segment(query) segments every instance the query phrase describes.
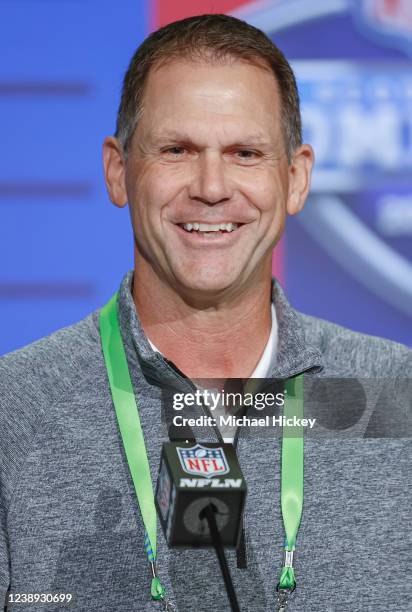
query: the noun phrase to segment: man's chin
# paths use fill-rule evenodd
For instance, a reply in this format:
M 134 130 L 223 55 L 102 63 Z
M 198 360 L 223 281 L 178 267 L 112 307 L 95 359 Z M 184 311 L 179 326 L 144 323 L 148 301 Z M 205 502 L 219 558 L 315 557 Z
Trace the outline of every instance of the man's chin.
M 202 274 L 198 275 L 186 275 L 179 278 L 180 284 L 185 293 L 195 295 L 203 296 L 210 295 L 210 296 L 217 295 L 228 290 L 236 284 L 236 278 L 232 278 L 232 275 L 221 275 Z

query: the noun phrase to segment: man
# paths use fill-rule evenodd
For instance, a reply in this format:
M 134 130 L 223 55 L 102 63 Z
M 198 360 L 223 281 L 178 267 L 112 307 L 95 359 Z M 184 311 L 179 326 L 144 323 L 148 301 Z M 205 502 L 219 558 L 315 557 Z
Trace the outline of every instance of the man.
M 283 55 L 262 32 L 236 19 L 221 15 L 207 15 L 179 21 L 153 33 L 136 52 L 125 77 L 116 135 L 104 141 L 105 176 L 111 200 L 121 208 L 128 203 L 134 232 L 135 269 L 122 280 L 117 305 L 120 329 L 144 435 L 152 480 L 156 480 L 162 443 L 167 440 L 171 428 L 161 401 L 165 392 L 185 392 L 214 385 L 215 379 L 293 379 L 304 372 L 305 381 L 384 378 L 401 386 L 411 375 L 411 352 L 401 345 L 357 333 L 293 311 L 271 273 L 271 254 L 283 231 L 286 215 L 299 213 L 308 194 L 313 157 L 311 146 L 302 144 L 298 96 L 293 73 Z M 100 339 L 99 312 L 1 360 L 0 601 L 10 594 L 70 594 L 72 610 L 162 610 L 162 602 L 151 599 L 149 566 L 143 544 L 145 533 L 116 420 Z M 378 427 L 377 439 L 345 438 L 308 439 L 305 443 L 304 507 L 295 560 L 297 587 L 287 606 L 294 611 L 410 610 L 406 544 L 408 503 L 406 472 L 408 446 L 403 421 L 397 439 Z M 280 506 L 280 439 L 273 435 L 249 436 L 247 432 L 231 431 L 227 437 L 233 441 L 248 485 L 243 537 L 237 551 L 226 552 L 241 610 L 270 611 L 275 607 L 284 536 Z M 158 532 L 157 570 L 169 597 L 179 611 L 229 609 L 215 557 L 210 550 L 169 550 Z M 337 392 L 327 404 L 327 418 L 350 420 L 353 406 L 344 413 Z M 33 603 L 22 597 L 27 609 L 62 609 L 68 603 Z M 199 441 L 222 441 L 219 429 L 210 426 Z M 393 402 L 389 406 L 393 419 L 406 408 Z

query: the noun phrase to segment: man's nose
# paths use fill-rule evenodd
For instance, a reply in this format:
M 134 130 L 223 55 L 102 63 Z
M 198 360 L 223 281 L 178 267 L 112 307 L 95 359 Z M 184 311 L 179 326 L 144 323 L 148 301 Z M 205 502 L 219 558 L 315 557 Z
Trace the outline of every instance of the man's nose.
M 228 169 L 222 156 L 218 151 L 208 151 L 201 153 L 196 163 L 194 168 L 189 190 L 189 194 L 190 198 L 211 205 L 230 199 L 233 191 L 228 174 Z

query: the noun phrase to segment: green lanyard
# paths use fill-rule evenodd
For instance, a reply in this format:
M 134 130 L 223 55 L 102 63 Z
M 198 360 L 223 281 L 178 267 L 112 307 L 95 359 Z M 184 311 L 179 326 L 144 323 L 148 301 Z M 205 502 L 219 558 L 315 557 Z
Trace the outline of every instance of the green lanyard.
M 157 538 L 157 518 L 150 469 L 137 404 L 132 385 L 117 315 L 117 292 L 100 312 L 100 332 L 104 357 L 105 361 L 114 405 L 126 455 L 145 529 L 145 548 L 152 571 L 151 595 L 154 600 L 160 600 L 165 599 L 166 594 L 165 590 L 156 574 Z
M 117 292 L 101 310 L 100 317 L 100 333 L 104 357 L 114 406 L 120 431 L 145 530 L 145 548 L 152 571 L 151 595 L 154 600 L 161 600 L 168 606 L 165 589 L 156 574 L 157 540 L 157 516 L 154 501 L 154 496 L 149 464 L 136 398 L 134 393 L 119 325 L 117 310 Z M 285 547 L 285 562 L 280 575 L 278 587 L 278 610 L 285 610 L 288 596 L 296 587 L 293 565 L 293 555 L 303 507 L 303 428 L 285 425 L 283 429 L 282 446 L 281 491 L 281 508 L 286 538 Z M 303 376 L 300 375 L 286 382 L 284 413 L 286 420 L 295 417 L 301 419 L 303 415 Z
M 286 539 L 285 544 L 285 554 L 284 567 L 282 568 L 277 588 L 278 594 L 278 611 L 286 609 L 288 598 L 291 592 L 295 590 L 296 585 L 293 564 L 293 555 L 295 548 L 297 535 L 300 524 L 303 507 L 304 457 L 304 449 L 303 426 L 291 426 L 285 425 L 283 429 L 282 440 L 281 469 L 281 509 Z M 295 417 L 301 421 L 303 417 L 303 376 L 302 374 L 286 381 L 286 387 L 284 413 L 287 422 Z

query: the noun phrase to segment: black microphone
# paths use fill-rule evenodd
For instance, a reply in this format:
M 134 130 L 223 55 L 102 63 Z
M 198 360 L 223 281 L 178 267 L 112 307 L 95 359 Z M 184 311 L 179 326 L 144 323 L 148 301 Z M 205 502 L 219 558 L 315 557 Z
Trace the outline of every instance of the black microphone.
M 209 443 L 201 444 L 188 441 L 182 443 L 172 442 L 163 444 L 161 460 L 155 498 L 156 507 L 168 546 L 214 547 L 226 589 L 232 612 L 240 612 L 229 568 L 225 555 L 224 546 L 237 547 L 241 535 L 242 517 L 246 495 L 246 483 L 243 477 L 234 448 L 231 444 Z
M 213 510 L 217 528 L 222 545 L 237 548 L 241 533 L 242 517 L 246 496 L 246 484 L 234 448 L 231 444 L 215 443 L 194 444 L 190 442 L 169 442 L 163 444 L 161 460 L 155 496 L 155 503 L 166 541 L 169 547 L 179 546 L 184 547 L 205 547 L 216 546 L 210 530 L 205 509 L 210 506 Z

